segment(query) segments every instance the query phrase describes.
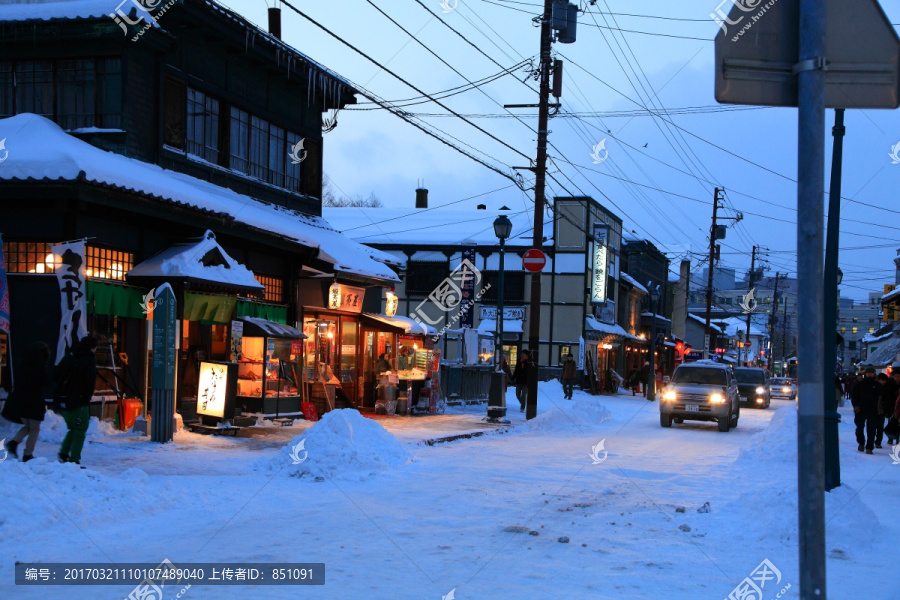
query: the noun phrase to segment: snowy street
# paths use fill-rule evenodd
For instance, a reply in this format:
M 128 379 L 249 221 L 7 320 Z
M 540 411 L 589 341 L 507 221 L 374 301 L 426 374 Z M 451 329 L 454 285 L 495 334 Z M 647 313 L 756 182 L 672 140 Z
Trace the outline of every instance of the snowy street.
M 696 423 L 659 428 L 658 406 L 637 396 L 590 396 L 576 391 L 574 401 L 563 400 L 558 382 L 541 384 L 540 417 L 526 424 L 510 390 L 512 429 L 428 447 L 428 418 L 381 420 L 402 442 L 350 411 L 336 411 L 315 427 L 333 426 L 327 435 L 295 426 L 292 433 L 308 440 L 308 458 L 298 467 L 291 463 L 287 431 L 236 439 L 180 433 L 172 444 L 160 447 L 142 438 L 105 429 L 91 433 L 85 451 L 86 470 L 46 461 L 61 433 L 50 416 L 32 463 L 0 462 L 0 501 L 7 509 L 0 524 L 1 595 L 14 598 L 107 599 L 128 597 L 130 586 L 12 587 L 10 571 L 16 561 L 121 563 L 257 562 L 325 562 L 327 583 L 322 587 L 192 586 L 185 598 L 442 598 L 453 590 L 456 598 L 724 598 L 766 558 L 780 571 L 781 580 L 767 582 L 764 599 L 774 598 L 793 581 L 781 598 L 797 597 L 795 414 L 792 403 L 775 400 L 770 410 L 742 410 L 738 429 L 719 434 L 714 424 Z M 871 600 L 895 599 L 900 577 L 894 569 L 888 545 L 900 532 L 891 515 L 899 489 L 888 447 L 869 457 L 856 452 L 848 406 L 841 427 L 843 487 L 827 496 L 829 590 L 833 598 L 851 598 L 864 589 Z M 450 410 L 441 429 L 476 430 L 485 407 Z M 336 452 L 322 451 L 315 441 L 327 441 Z M 11 435 L 13 427 L 6 423 L 0 437 Z

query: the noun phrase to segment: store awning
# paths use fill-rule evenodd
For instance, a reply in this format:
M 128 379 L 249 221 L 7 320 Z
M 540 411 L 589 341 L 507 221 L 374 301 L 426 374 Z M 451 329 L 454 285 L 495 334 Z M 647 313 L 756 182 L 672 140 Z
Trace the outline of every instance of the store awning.
M 257 293 L 264 290 L 264 286 L 257 281 L 253 273 L 227 254 L 217 242 L 214 233 L 208 230 L 199 239 L 172 246 L 132 268 L 126 275 L 128 279 L 180 280 L 210 284 Z
M 106 315 L 129 318 L 145 319 L 148 315 L 144 311 L 148 292 L 142 289 L 127 285 L 88 280 L 86 284 L 86 298 L 88 314 Z
M 287 323 L 288 310 L 287 306 L 268 303 L 263 303 L 250 301 L 239 299 L 237 303 L 237 317 L 255 317 L 279 323 Z
M 503 324 L 503 334 L 523 334 L 523 320 L 517 319 L 508 320 L 504 319 Z M 478 329 L 479 333 L 496 333 L 496 321 L 493 319 L 483 319 L 479 325 Z
M 381 326 L 386 325 L 393 328 L 399 332 L 410 335 L 433 336 L 437 335 L 437 329 L 430 325 L 422 323 L 407 317 L 399 316 L 390 317 L 382 314 L 365 313 L 360 316 L 364 322 L 368 320 L 370 325 Z
M 183 318 L 189 321 L 198 321 L 204 324 L 228 324 L 232 320 L 237 302 L 237 298 L 235 297 L 185 292 Z
M 647 341 L 639 337 L 631 334 L 619 325 L 602 323 L 593 317 L 589 315 L 585 317 L 586 329 L 589 331 L 596 331 L 602 333 L 620 336 L 627 339 L 642 342 Z
M 307 336 L 301 331 L 291 326 L 257 317 L 244 316 L 239 318 L 244 324 L 243 336 L 248 337 L 265 337 L 278 338 L 301 339 L 307 339 Z

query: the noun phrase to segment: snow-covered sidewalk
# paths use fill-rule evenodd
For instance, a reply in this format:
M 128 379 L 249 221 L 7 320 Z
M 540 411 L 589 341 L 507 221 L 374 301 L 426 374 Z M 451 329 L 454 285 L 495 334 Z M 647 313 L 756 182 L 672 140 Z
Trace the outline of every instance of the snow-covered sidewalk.
M 131 587 L 14 587 L 11 582 L 15 562 L 210 562 L 325 562 L 326 585 L 314 588 L 193 586 L 182 598 L 442 598 L 454 589 L 454 598 L 725 598 L 766 558 L 780 571 L 780 582 L 768 581 L 763 600 L 769 600 L 790 584 L 781 598 L 797 598 L 796 413 L 792 403 L 775 401 L 770 410 L 742 410 L 739 428 L 720 434 L 714 424 L 691 423 L 660 429 L 657 404 L 635 396 L 589 396 L 577 391 L 573 401 L 565 401 L 558 382 L 541 384 L 538 418 L 526 423 L 510 392 L 510 431 L 430 446 L 422 444 L 431 418 L 372 421 L 350 411 L 337 411 L 312 429 L 294 428 L 292 441 L 266 435 L 245 440 L 181 434 L 165 447 L 103 428 L 93 433 L 85 450 L 86 471 L 40 459 L 24 464 L 8 460 L 0 464 L 0 585 L 2 597 L 86 599 L 126 598 Z M 841 433 L 844 485 L 828 497 L 829 595 L 833 598 L 895 599 L 900 582 L 890 549 L 900 530 L 893 513 L 900 497 L 899 466 L 893 465 L 887 448 L 870 457 L 856 452 L 851 413 L 845 412 Z M 444 433 L 478 426 L 484 406 L 457 409 L 431 422 Z M 41 436 L 55 443 L 62 432 L 52 424 Z M 54 445 L 41 443 L 37 455 L 53 455 Z

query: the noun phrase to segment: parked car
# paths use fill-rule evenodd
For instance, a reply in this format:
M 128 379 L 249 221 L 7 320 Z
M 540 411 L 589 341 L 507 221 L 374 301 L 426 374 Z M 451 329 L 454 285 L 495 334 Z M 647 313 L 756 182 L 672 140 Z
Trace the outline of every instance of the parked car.
M 734 376 L 737 381 L 740 403 L 761 408 L 768 408 L 770 404 L 769 378 L 767 370 L 760 368 L 740 367 L 734 369 Z
M 676 368 L 668 385 L 663 389 L 660 404 L 660 426 L 671 427 L 672 423 L 682 423 L 686 420 L 717 421 L 719 431 L 726 432 L 732 427 L 737 427 L 740 411 L 738 396 L 738 388 L 730 366 L 712 362 L 695 362 L 680 365 Z
M 770 378 L 769 387 L 770 398 L 783 398 L 791 400 L 795 400 L 797 396 L 797 388 L 795 383 L 789 378 L 780 378 Z

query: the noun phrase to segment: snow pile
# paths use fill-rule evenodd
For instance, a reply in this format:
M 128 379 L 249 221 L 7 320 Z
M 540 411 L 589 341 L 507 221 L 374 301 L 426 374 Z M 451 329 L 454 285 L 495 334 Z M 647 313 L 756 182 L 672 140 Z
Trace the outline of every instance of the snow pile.
M 31 536 L 34 532 L 56 527 L 71 528 L 70 520 L 82 529 L 112 522 L 122 522 L 166 510 L 185 501 L 184 492 L 169 482 L 155 481 L 151 487 L 147 473 L 135 468 L 127 469 L 117 477 L 104 475 L 90 469 L 84 470 L 73 464 L 63 464 L 40 457 L 26 463 L 10 460 L 0 461 L 0 507 L 0 546 Z
M 525 427 L 534 431 L 548 431 L 571 428 L 582 429 L 595 426 L 612 418 L 611 414 L 604 404 L 600 402 L 599 397 L 581 395 L 573 402 L 557 403 L 555 407 L 527 422 Z
M 405 464 L 411 460 L 411 456 L 403 444 L 374 420 L 363 417 L 356 409 L 338 409 L 326 413 L 321 420 L 291 441 L 275 458 L 266 461 L 265 470 L 284 473 L 294 477 L 305 476 L 364 480 L 378 473 Z
M 797 457 L 797 433 L 798 421 L 796 407 L 790 406 L 777 410 L 766 429 L 752 437 L 747 448 L 741 450 L 730 474 L 736 480 L 759 480 L 758 485 L 744 486 L 745 492 L 732 500 L 724 511 L 732 522 L 746 524 L 729 533 L 769 543 L 796 543 L 798 532 L 798 491 L 796 461 Z M 860 498 L 857 490 L 844 484 L 825 494 L 828 549 L 840 549 L 846 552 L 857 550 L 875 542 L 880 528 L 877 516 Z
M 777 410 L 772 417 L 766 429 L 751 437 L 748 447 L 740 450 L 739 459 L 773 461 L 791 461 L 796 462 L 797 454 L 797 439 L 798 413 L 795 406 L 787 406 Z

